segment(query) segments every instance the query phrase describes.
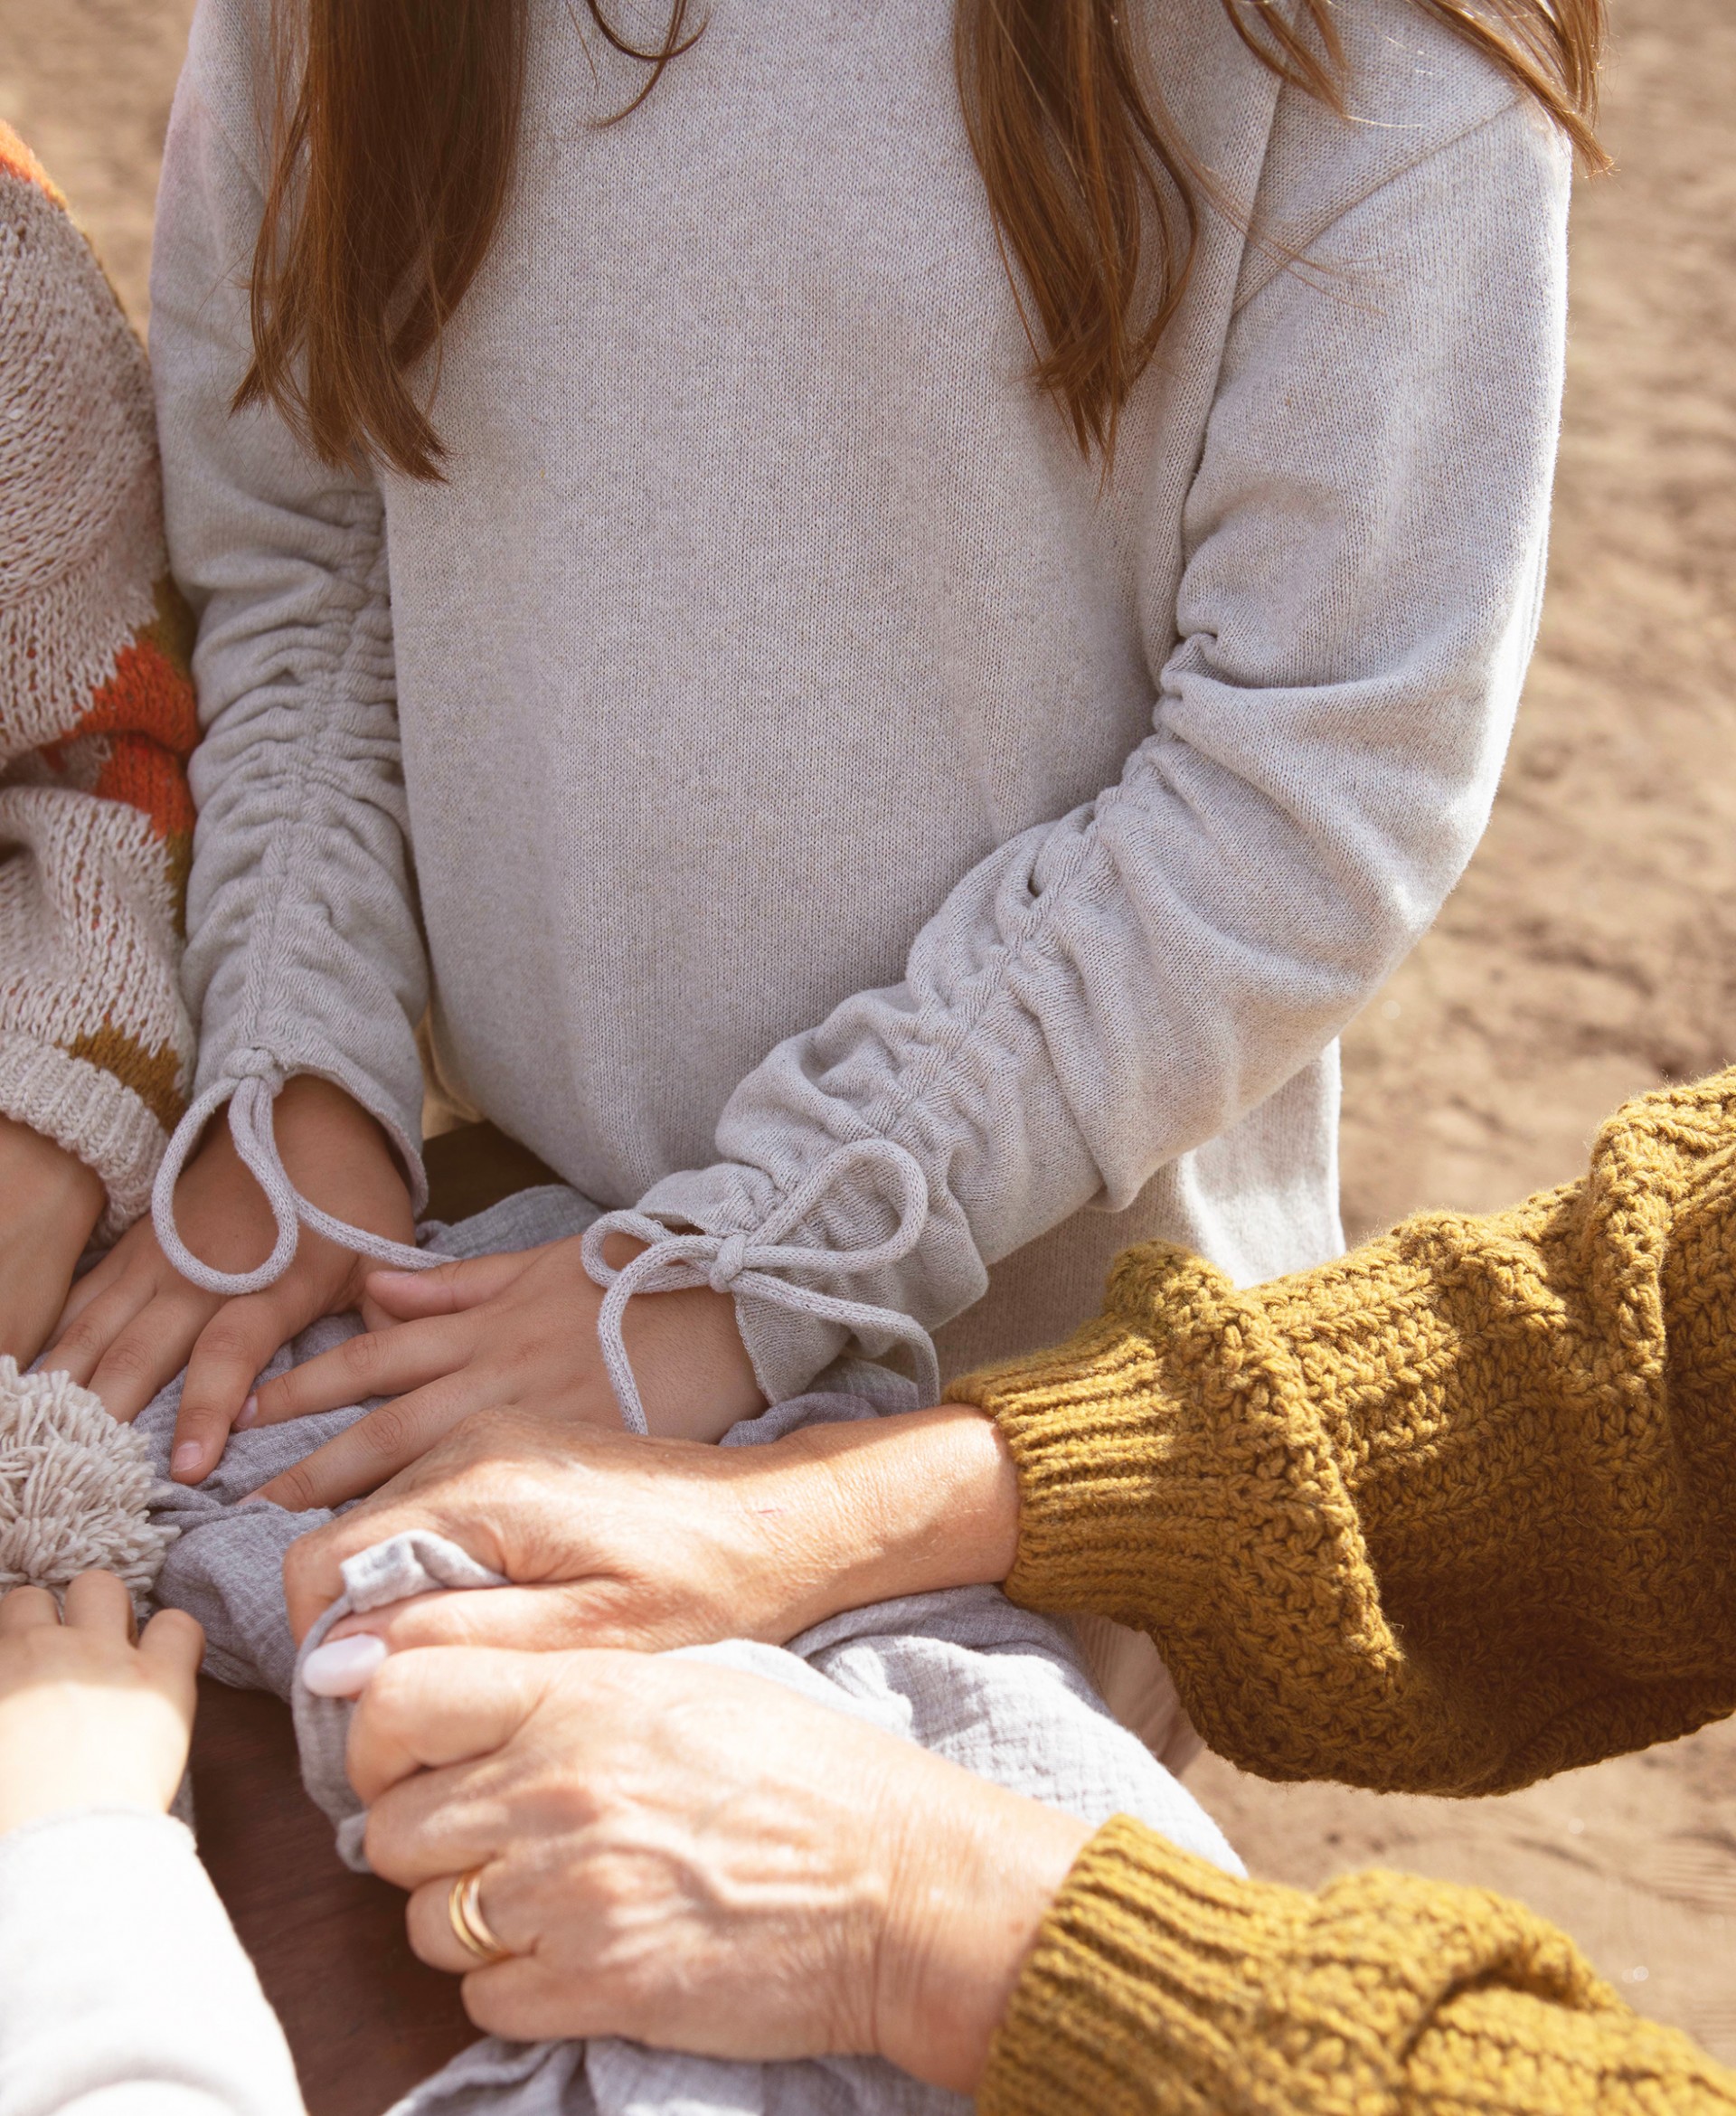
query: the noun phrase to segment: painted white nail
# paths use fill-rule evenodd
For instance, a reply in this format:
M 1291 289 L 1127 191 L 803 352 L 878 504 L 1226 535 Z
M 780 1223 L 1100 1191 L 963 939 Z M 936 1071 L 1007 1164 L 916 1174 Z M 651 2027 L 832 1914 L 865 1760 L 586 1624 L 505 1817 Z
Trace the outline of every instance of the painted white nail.
M 373 1634 L 359 1633 L 324 1643 L 307 1657 L 301 1674 L 306 1686 L 313 1695 L 326 1697 L 350 1697 L 359 1696 L 390 1651 L 384 1641 Z

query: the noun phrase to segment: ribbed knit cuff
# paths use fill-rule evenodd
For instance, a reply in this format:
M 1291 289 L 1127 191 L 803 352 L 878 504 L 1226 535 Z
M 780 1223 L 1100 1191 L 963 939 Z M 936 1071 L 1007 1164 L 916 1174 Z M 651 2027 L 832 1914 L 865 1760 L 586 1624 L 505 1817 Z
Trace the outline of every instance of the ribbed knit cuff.
M 1561 2004 L 1600 2007 L 1608 1995 L 1565 1941 L 1526 1912 L 1485 1893 L 1376 1872 L 1354 1875 L 1315 1895 L 1229 1876 L 1125 1817 L 1117 1817 L 1086 1847 L 1050 1913 L 996 2037 L 976 2102 L 982 2116 L 1210 2116 L 1222 2111 L 1285 2111 L 1287 2116 L 1382 2116 L 1401 2107 L 1407 2064 L 1438 2008 L 1469 1979 L 1492 1978 L 1543 1992 Z
M 148 1204 L 152 1182 L 167 1142 L 164 1129 L 142 1099 L 110 1072 L 33 1037 L 0 1031 L 0 1114 L 56 1143 L 88 1166 L 104 1183 L 108 1201 L 96 1236 L 105 1243 L 115 1240 L 143 1214 Z
M 1152 1319 L 1159 1294 L 1169 1299 L 1184 1286 L 1196 1308 L 1231 1289 L 1212 1268 L 1164 1244 L 1125 1254 L 1117 1266 L 1106 1313 L 1061 1346 L 978 1372 L 948 1386 L 948 1397 L 976 1405 L 995 1421 L 1006 1441 L 1020 1478 L 1019 1551 L 1006 1592 L 1023 1604 L 1059 1611 L 1088 1611 L 1147 1629 L 1155 1599 L 1170 1600 L 1153 1562 L 1161 1553 L 1165 1580 L 1196 1574 L 1203 1584 L 1222 1559 L 1225 1461 L 1200 1445 L 1202 1425 L 1192 1388 L 1195 1376 L 1177 1373 L 1168 1333 Z

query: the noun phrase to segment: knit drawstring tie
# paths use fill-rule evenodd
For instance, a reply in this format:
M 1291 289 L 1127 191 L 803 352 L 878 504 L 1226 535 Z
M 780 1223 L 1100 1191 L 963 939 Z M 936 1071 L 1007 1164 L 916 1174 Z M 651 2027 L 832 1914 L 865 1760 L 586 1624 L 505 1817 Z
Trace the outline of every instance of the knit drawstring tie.
M 285 1076 L 265 1053 L 240 1052 L 231 1059 L 228 1077 L 207 1090 L 190 1108 L 165 1151 L 152 1189 L 152 1215 L 158 1241 L 174 1270 L 197 1287 L 230 1298 L 261 1292 L 277 1282 L 295 1258 L 302 1225 L 350 1251 L 401 1270 L 431 1270 L 448 1260 L 350 1225 L 321 1210 L 297 1190 L 285 1170 L 275 1139 L 272 1110 Z M 260 1266 L 250 1272 L 230 1273 L 203 1262 L 184 1245 L 175 1217 L 173 1192 L 207 1123 L 226 1098 L 229 1101 L 229 1124 L 238 1153 L 265 1194 L 278 1234 L 271 1253 Z
M 916 1158 L 891 1141 L 874 1138 L 832 1150 L 753 1233 L 675 1233 L 634 1208 L 609 1213 L 582 1235 L 581 1260 L 591 1280 L 605 1290 L 599 1325 L 601 1355 L 627 1428 L 644 1435 L 648 1427 L 625 1346 L 622 1318 L 634 1295 L 701 1288 L 753 1297 L 863 1333 L 885 1335 L 910 1346 L 926 1401 L 940 1393 L 938 1358 L 929 1335 L 914 1318 L 894 1309 L 854 1301 L 772 1274 L 785 1271 L 821 1278 L 844 1278 L 901 1261 L 920 1242 L 929 1216 L 927 1181 Z M 154 1184 L 151 1210 L 158 1240 L 172 1267 L 193 1285 L 223 1297 L 250 1296 L 275 1284 L 294 1259 L 303 1226 L 356 1253 L 398 1269 L 429 1271 L 450 1260 L 358 1229 L 326 1213 L 296 1190 L 276 1145 L 272 1112 L 285 1076 L 267 1053 L 243 1051 L 231 1058 L 226 1077 L 196 1099 L 170 1141 Z M 228 1273 L 203 1261 L 187 1248 L 175 1219 L 174 1190 L 205 1127 L 227 1097 L 230 1127 L 239 1156 L 265 1193 L 278 1234 L 271 1254 L 251 1272 Z M 785 1243 L 836 1183 L 863 1171 L 890 1173 L 898 1200 L 898 1223 L 886 1240 L 857 1250 L 826 1251 Z M 603 1259 L 602 1243 L 616 1232 L 647 1245 L 618 1271 Z
M 782 1271 L 840 1279 L 900 1261 L 921 1239 L 929 1214 L 927 1179 L 914 1157 L 888 1139 L 874 1138 L 841 1146 L 826 1156 L 752 1233 L 675 1233 L 636 1209 L 611 1212 L 592 1223 L 582 1237 L 581 1258 L 591 1280 L 606 1289 L 598 1324 L 602 1357 L 627 1428 L 643 1435 L 648 1428 L 623 1340 L 623 1314 L 635 1293 L 710 1288 L 716 1292 L 753 1297 L 863 1333 L 886 1335 L 908 1346 L 913 1355 L 924 1401 L 934 1402 L 939 1395 L 939 1363 L 931 1337 L 918 1321 L 900 1311 L 853 1301 L 773 1274 Z M 898 1196 L 899 1220 L 892 1234 L 875 1245 L 831 1252 L 786 1244 L 786 1240 L 841 1180 L 866 1170 L 886 1170 Z M 601 1247 L 611 1233 L 626 1234 L 648 1245 L 618 1271 L 604 1260 Z

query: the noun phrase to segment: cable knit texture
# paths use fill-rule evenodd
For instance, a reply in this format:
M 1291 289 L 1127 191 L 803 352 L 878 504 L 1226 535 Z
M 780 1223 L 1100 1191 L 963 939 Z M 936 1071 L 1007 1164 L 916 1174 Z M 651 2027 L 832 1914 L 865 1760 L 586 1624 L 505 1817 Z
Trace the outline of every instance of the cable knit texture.
M 1044 1609 L 1096 1611 L 1149 1631 L 1207 1743 L 1244 1767 L 1277 1779 L 1338 1778 L 1378 1788 L 1453 1794 L 1489 1793 L 1686 1732 L 1736 1707 L 1736 1462 L 1729 1441 L 1736 1381 L 1736 1069 L 1631 1103 L 1604 1126 L 1585 1179 L 1493 1216 L 1420 1214 L 1335 1263 L 1241 1293 L 1201 1261 L 1158 1244 L 1130 1252 L 1115 1268 L 1105 1316 L 1056 1352 L 989 1370 L 952 1391 L 996 1416 L 1020 1465 L 1024 1515 L 1013 1594 Z
M 1725 2116 L 1736 2108 L 1736 2077 L 1704 2056 L 1685 2036 L 1634 2016 L 1561 1935 L 1524 1908 L 1485 1892 L 1380 1872 L 1355 1874 L 1312 1895 L 1224 1875 L 1127 1818 L 1117 1818 L 1089 1844 L 1053 1908 L 1000 2029 L 976 2102 L 980 2116 Z
M 197 732 L 187 662 L 191 621 L 169 579 L 150 383 L 144 352 L 59 193 L 18 138 L 0 125 L 0 1112 L 56 1140 L 95 1169 L 108 1190 L 102 1234 L 113 1237 L 142 1212 L 168 1134 L 184 1111 L 193 1057 L 192 1030 L 177 987 L 182 913 L 193 817 L 184 768 Z
M 1280 1779 L 1330 1775 L 1376 1787 L 1451 1793 L 1494 1791 L 1684 1732 L 1736 1705 L 1736 1459 L 1729 1423 L 1736 1375 L 1736 1069 L 1631 1103 L 1601 1129 L 1585 1180 L 1492 1216 L 1420 1215 L 1333 1265 L 1242 1293 L 1197 1260 L 1154 1244 L 1120 1260 L 1104 1317 L 1058 1351 L 983 1373 L 951 1391 L 996 1417 L 1020 1469 L 1022 1538 L 1009 1592 L 1038 1607 L 1108 1614 L 1149 1630 L 1208 1742 L 1245 1767 Z M 977 2105 L 988 2116 L 1703 2116 L 1736 2109 L 1736 2079 L 1677 2035 L 1634 2017 L 1561 1936 L 1523 1908 L 1477 1891 L 1371 1872 L 1309 1894 L 1225 1877 L 1122 1817 L 1094 1838 L 1052 1910 L 1002 2028 Z

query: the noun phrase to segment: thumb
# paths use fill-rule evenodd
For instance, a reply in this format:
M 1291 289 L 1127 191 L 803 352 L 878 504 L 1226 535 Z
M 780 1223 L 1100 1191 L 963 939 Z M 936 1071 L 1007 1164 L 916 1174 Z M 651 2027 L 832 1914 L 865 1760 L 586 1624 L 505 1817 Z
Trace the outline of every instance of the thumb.
M 536 1252 L 509 1252 L 442 1265 L 429 1271 L 375 1271 L 365 1280 L 365 1299 L 396 1320 L 406 1320 L 459 1312 L 500 1296 L 523 1272 Z

